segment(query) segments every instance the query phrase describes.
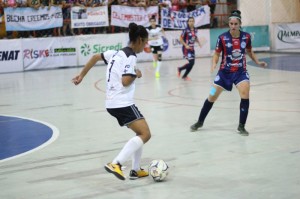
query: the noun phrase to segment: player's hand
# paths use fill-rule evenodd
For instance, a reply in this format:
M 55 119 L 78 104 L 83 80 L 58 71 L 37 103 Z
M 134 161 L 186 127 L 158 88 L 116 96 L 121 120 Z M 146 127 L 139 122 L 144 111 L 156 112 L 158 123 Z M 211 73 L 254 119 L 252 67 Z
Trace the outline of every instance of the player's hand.
M 72 83 L 74 83 L 76 85 L 80 84 L 83 78 L 82 76 L 78 75 L 72 79 Z
M 136 74 L 138 78 L 141 78 L 142 76 L 142 74 L 140 70 L 139 69 L 135 69 Z
M 262 61 L 263 62 L 258 62 L 258 65 L 261 67 L 266 68 L 267 67 L 267 63 Z
M 211 67 L 211 68 L 210 72 L 213 73 L 213 72 L 216 68 L 216 64 L 212 64 Z

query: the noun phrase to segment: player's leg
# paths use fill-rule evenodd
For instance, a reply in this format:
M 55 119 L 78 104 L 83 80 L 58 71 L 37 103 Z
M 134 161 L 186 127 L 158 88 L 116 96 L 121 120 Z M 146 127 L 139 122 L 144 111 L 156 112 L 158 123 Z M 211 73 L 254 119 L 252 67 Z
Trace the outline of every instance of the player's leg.
M 205 101 L 199 115 L 198 120 L 195 124 L 193 124 L 190 128 L 191 131 L 196 131 L 197 129 L 202 127 L 205 120 L 212 107 L 214 103 L 218 98 L 224 89 L 218 85 L 214 84 L 215 85 L 212 85 L 208 98 Z
M 192 69 L 194 65 L 195 61 L 196 60 L 192 58 L 192 59 L 187 60 L 189 61 L 189 62 L 186 67 L 186 70 L 183 76 L 182 75 L 182 79 L 186 80 L 190 80 L 188 77 L 188 75 Z
M 162 62 L 162 50 L 159 46 L 158 48 L 157 55 L 157 61 L 156 74 L 155 74 L 158 79 L 160 76 L 160 70 Z
M 158 57 L 156 47 L 155 46 L 151 46 L 151 49 L 153 57 L 153 68 L 156 68 L 157 66 Z
M 130 172 L 130 176 L 129 174 L 130 179 L 135 179 L 148 176 L 149 175 L 147 171 L 143 170 L 140 165 L 141 158 L 142 154 L 143 146 L 142 146 L 132 154 L 132 169 Z M 151 138 L 151 136 L 150 130 L 147 123 L 145 119 L 141 119 L 133 122 L 129 125 L 127 126 L 130 128 L 136 133 L 137 137 L 140 137 L 144 144 L 145 143 Z
M 245 129 L 245 125 L 247 120 L 249 107 L 249 98 L 250 84 L 248 80 L 244 81 L 243 81 L 237 84 L 236 86 L 239 92 L 239 94 L 241 98 L 240 107 L 240 111 L 239 122 L 238 131 L 241 135 L 248 136 L 249 134 L 249 132 Z
M 121 126 L 126 126 L 134 131 L 137 134 L 127 142 L 117 156 L 112 162 L 105 165 L 105 169 L 109 172 L 114 174 L 118 178 L 125 181 L 125 177 L 121 169 L 121 165 L 124 163 L 137 151 L 149 140 L 151 136 L 149 128 L 143 116 L 135 105 L 130 105 L 132 106 L 121 108 L 111 109 L 107 109 L 110 114 L 116 118 Z

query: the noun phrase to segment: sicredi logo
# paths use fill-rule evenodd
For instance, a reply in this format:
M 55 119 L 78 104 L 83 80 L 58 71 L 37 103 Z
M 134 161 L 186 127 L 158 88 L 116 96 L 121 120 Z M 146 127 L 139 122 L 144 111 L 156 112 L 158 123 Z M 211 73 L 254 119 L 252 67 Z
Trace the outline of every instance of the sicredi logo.
M 122 43 L 120 42 L 115 45 L 108 45 L 94 44 L 91 49 L 90 44 L 84 44 L 79 48 L 81 49 L 80 51 L 82 55 L 86 56 L 90 54 L 92 50 L 92 52 L 93 54 L 102 53 L 108 50 L 118 50 L 122 49 Z
M 89 45 L 87 44 L 83 44 L 80 49 L 81 54 L 85 56 L 89 55 L 91 50 Z

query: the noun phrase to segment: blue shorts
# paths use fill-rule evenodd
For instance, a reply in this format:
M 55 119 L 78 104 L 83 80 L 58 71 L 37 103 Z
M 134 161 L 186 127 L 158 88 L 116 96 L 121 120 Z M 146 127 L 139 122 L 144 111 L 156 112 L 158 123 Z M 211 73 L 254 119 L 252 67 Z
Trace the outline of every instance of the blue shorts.
M 234 84 L 236 85 L 240 83 L 240 82 L 247 81 L 249 82 L 250 81 L 250 77 L 247 71 L 241 70 L 242 71 L 232 72 L 228 72 L 221 70 L 219 70 L 218 73 L 215 78 L 214 83 L 214 84 L 219 86 L 223 88 L 228 91 L 231 91 L 232 89 L 232 85 Z
M 107 108 L 107 110 L 112 116 L 116 118 L 120 126 L 127 126 L 132 122 L 136 120 L 142 119 L 144 118 L 143 116 L 135 105 L 131 105 L 131 106 L 119 108 Z

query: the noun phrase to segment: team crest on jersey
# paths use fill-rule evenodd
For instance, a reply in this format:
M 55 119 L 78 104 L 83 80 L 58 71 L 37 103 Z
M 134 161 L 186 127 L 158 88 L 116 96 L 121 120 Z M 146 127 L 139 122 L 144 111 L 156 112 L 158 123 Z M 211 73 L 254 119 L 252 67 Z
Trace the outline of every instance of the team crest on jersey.
M 246 42 L 242 41 L 244 42 L 241 42 L 241 48 L 245 48 L 246 46 Z
M 233 46 L 229 41 L 226 45 L 226 47 L 230 48 L 231 47 Z

